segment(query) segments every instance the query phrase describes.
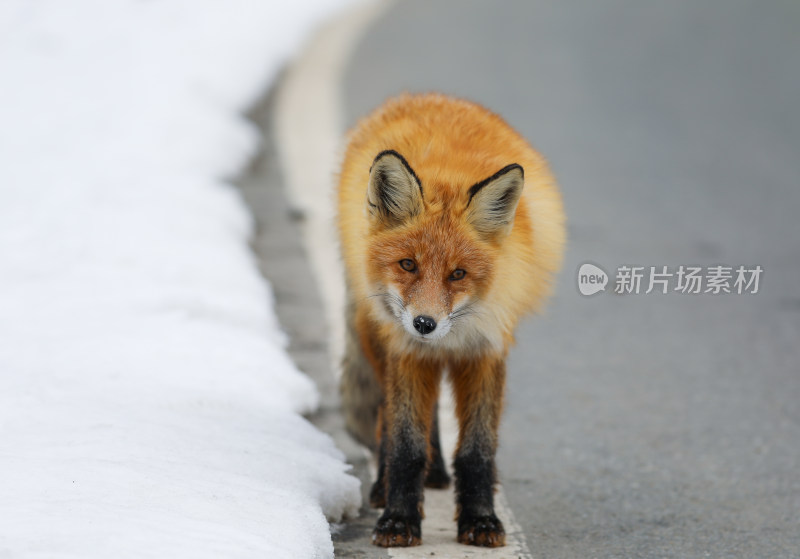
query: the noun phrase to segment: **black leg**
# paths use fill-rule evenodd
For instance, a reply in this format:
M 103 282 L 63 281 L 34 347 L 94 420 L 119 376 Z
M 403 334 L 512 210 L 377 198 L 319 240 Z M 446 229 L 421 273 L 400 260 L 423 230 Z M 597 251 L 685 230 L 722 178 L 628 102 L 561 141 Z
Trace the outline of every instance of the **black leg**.
M 429 435 L 431 431 L 432 411 L 438 396 L 441 368 L 438 363 L 414 360 L 408 356 L 403 356 L 394 361 L 388 378 L 384 420 L 388 442 L 386 457 L 386 506 L 373 531 L 372 540 L 375 545 L 386 547 L 421 545 L 421 532 L 423 484 L 428 454 Z
M 393 432 L 388 459 L 388 493 L 384 512 L 377 522 L 372 538 L 374 544 L 386 547 L 419 545 L 421 541 L 421 504 L 423 496 L 423 478 L 426 462 L 427 440 L 423 433 L 406 424 Z
M 430 436 L 430 458 L 425 481 L 425 486 L 431 488 L 446 488 L 449 486 L 451 479 L 448 473 L 443 459 L 440 442 L 439 431 L 438 408 L 438 402 L 434 406 L 432 424 Z
M 505 544 L 505 534 L 502 522 L 495 516 L 493 498 L 495 478 L 495 469 L 493 453 L 486 453 L 484 448 L 457 454 L 454 464 L 458 502 L 458 540 L 464 544 L 493 547 Z
M 378 455 L 377 478 L 371 489 L 369 498 L 370 504 L 373 508 L 384 508 L 386 505 L 387 466 L 387 455 L 388 441 L 385 422 L 381 421 L 381 435 L 378 450 Z
M 460 368 L 454 368 L 453 383 L 456 400 L 456 409 L 459 420 L 459 443 L 454 462 L 455 484 L 457 503 L 458 541 L 465 544 L 490 547 L 505 546 L 505 532 L 502 524 L 495 514 L 493 501 L 496 478 L 495 459 L 499 421 L 502 405 L 505 376 L 505 360 L 485 358 L 485 360 L 462 363 Z

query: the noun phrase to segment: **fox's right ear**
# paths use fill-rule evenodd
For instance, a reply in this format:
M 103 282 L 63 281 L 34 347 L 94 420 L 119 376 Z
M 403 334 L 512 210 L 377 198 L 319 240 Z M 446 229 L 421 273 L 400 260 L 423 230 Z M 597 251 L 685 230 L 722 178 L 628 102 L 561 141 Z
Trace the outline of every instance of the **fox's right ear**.
M 387 150 L 380 153 L 375 159 L 370 170 L 367 198 L 368 210 L 372 219 L 377 220 L 390 228 L 403 223 L 412 217 L 421 213 L 423 208 L 422 187 L 418 178 L 407 162 L 400 154 L 393 150 Z

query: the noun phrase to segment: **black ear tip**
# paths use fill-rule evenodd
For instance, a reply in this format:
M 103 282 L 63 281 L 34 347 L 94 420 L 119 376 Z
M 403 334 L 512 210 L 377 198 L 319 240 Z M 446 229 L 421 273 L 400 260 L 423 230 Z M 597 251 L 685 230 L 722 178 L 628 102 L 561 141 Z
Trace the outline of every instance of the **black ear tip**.
M 375 165 L 382 159 L 388 156 L 392 156 L 398 159 L 408 168 L 408 164 L 404 157 L 395 150 L 390 149 L 388 150 L 384 150 L 377 154 L 372 163 L 370 169 L 370 173 Z
M 518 170 L 520 174 L 524 179 L 524 168 L 520 165 L 516 163 L 514 163 L 509 165 L 499 172 L 499 174 L 502 174 L 513 171 Z
M 376 162 L 382 158 L 386 156 L 391 155 L 396 157 L 400 159 L 404 159 L 402 155 L 399 154 L 396 150 L 392 149 L 388 149 L 382 151 L 377 154 L 374 160 L 374 162 Z
M 519 170 L 520 178 L 524 179 L 524 170 L 522 166 L 516 163 L 512 163 L 504 167 L 491 176 L 475 184 L 468 189 L 469 197 L 467 205 L 471 203 L 474 196 L 483 188 L 511 172 Z

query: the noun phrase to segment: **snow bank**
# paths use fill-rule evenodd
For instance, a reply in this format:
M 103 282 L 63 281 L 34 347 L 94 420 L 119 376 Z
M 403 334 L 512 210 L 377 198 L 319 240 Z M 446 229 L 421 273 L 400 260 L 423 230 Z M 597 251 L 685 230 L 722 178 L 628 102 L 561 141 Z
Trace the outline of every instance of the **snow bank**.
M 270 291 L 259 275 L 247 243 L 250 219 L 236 191 L 222 182 L 242 168 L 257 145 L 257 134 L 238 114 L 255 99 L 308 29 L 339 2 L 319 0 L 298 4 L 228 0 L 163 1 L 105 0 L 72 2 L 11 0 L 0 3 L 0 362 L 0 557 L 332 557 L 328 520 L 355 513 L 360 501 L 357 484 L 331 440 L 297 414 L 314 409 L 319 398 L 311 381 L 296 370 L 283 349 L 284 341 L 273 313 Z

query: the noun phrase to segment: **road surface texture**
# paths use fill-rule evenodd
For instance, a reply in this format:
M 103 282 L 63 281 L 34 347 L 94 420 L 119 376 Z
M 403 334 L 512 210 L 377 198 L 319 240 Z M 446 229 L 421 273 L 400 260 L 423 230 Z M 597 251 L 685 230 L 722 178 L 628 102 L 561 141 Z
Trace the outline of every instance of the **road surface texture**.
M 500 479 L 534 557 L 800 557 L 800 174 L 800 4 L 796 2 L 680 1 L 504 2 L 408 0 L 397 3 L 370 27 L 350 61 L 344 84 L 348 124 L 397 91 L 440 91 L 478 101 L 502 115 L 550 160 L 563 191 L 569 223 L 569 246 L 557 293 L 545 316 L 524 323 L 510 358 L 509 386 L 499 454 Z M 613 274 L 619 266 L 760 266 L 764 269 L 758 294 L 614 294 Z M 598 264 L 612 276 L 607 291 L 589 298 L 577 292 L 577 268 L 586 261 Z
M 534 558 L 800 557 L 800 293 L 800 224 L 800 5 L 796 2 L 565 2 L 397 1 L 372 23 L 348 60 L 343 78 L 344 122 L 348 125 L 396 92 L 436 90 L 478 101 L 502 115 L 549 159 L 563 190 L 569 225 L 569 245 L 557 292 L 544 315 L 523 323 L 510 358 L 508 391 L 498 462 L 506 497 Z M 315 422 L 335 435 L 353 461 L 361 455 L 342 436 L 324 344 L 325 336 L 310 270 L 303 258 L 298 229 L 282 196 L 270 152 L 269 101 L 253 112 L 268 136 L 266 151 L 241 182 L 260 225 L 255 244 L 275 287 L 279 316 L 293 338 L 293 352 L 301 366 L 321 383 L 326 403 Z M 763 269 L 758 294 L 686 294 L 674 291 L 678 278 L 670 278 L 669 294 L 647 293 L 647 272 L 639 294 L 614 294 L 614 274 L 622 265 L 650 267 L 725 266 Z M 376 558 L 387 554 L 368 545 L 374 513 L 344 528 L 335 545 L 339 556 Z M 577 269 L 585 261 L 601 266 L 611 276 L 606 291 L 587 298 L 577 290 Z M 362 457 L 356 470 L 366 476 Z

